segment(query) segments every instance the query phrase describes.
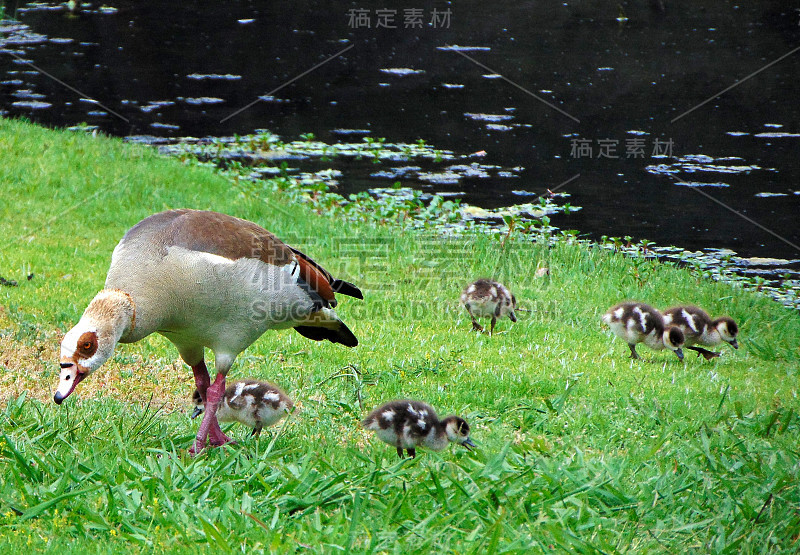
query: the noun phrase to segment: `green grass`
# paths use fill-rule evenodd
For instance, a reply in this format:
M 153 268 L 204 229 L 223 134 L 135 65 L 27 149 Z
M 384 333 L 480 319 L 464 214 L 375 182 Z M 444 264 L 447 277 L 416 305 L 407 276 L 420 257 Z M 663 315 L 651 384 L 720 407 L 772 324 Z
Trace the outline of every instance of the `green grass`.
M 263 187 L 242 188 L 212 170 L 158 157 L 150 150 L 105 138 L 45 130 L 20 122 L 0 120 L 0 244 L 0 276 L 19 281 L 19 288 L 0 287 L 0 550 L 76 553 L 247 552 L 552 552 L 796 552 L 800 546 L 799 367 L 800 317 L 766 298 L 667 265 L 638 261 L 581 243 L 529 244 L 515 236 L 505 243 L 478 234 L 447 242 L 427 235 L 320 217 Z M 338 311 L 362 342 L 356 349 L 311 342 L 291 331 L 269 332 L 240 356 L 229 376 L 271 379 L 287 390 L 300 407 L 289 420 L 252 441 L 241 426 L 229 430 L 241 443 L 191 458 L 186 453 L 197 425 L 186 414 L 193 380 L 172 346 L 159 336 L 118 348 L 115 358 L 94 374 L 60 407 L 52 403 L 59 340 L 103 283 L 111 251 L 126 229 L 152 212 L 179 207 L 211 209 L 254 220 L 305 251 L 338 276 L 363 286 L 365 301 L 342 297 Z M 689 301 L 739 321 L 742 347 L 708 363 L 689 354 L 683 364 L 670 353 L 639 349 L 645 361 L 629 361 L 627 347 L 601 327 L 599 316 L 613 303 L 633 297 L 659 307 Z M 399 462 L 393 449 L 364 433 L 357 423 L 375 405 L 400 396 L 426 399 L 443 414 L 457 413 L 469 420 L 478 449 L 472 453 L 457 447 Z M 502 320 L 494 337 L 475 334 L 457 300 L 463 285 L 482 275 L 505 281 L 526 309 L 517 324 Z M 550 267 L 550 277 L 534 279 L 536 268 Z

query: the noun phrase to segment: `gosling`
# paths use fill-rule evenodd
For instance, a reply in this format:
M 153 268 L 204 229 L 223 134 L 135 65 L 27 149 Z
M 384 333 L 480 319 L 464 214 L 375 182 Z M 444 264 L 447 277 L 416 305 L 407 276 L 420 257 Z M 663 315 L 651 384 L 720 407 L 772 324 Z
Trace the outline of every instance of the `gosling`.
M 477 322 L 476 317 L 491 316 L 490 335 L 492 335 L 497 319 L 507 315 L 512 322 L 518 322 L 515 314 L 516 304 L 516 298 L 505 286 L 496 281 L 485 279 L 478 279 L 463 290 L 460 300 L 468 312 L 472 320 L 473 330 L 480 332 L 484 331 L 482 326 Z
M 631 353 L 631 358 L 636 359 L 640 358 L 635 348 L 637 343 L 643 343 L 654 350 L 661 350 L 666 348 L 674 352 L 679 359 L 683 361 L 683 353 L 681 348 L 685 341 L 684 335 L 679 327 L 672 325 L 665 325 L 664 318 L 660 312 L 652 307 L 643 303 L 633 302 L 623 302 L 612 307 L 602 316 L 602 321 L 608 325 L 616 336 L 624 340 L 629 346 Z
M 676 306 L 663 312 L 665 324 L 678 326 L 684 334 L 686 348 L 698 352 L 698 357 L 702 354 L 707 361 L 722 355 L 718 352 L 713 352 L 695 345 L 717 346 L 724 341 L 730 344 L 734 349 L 738 349 L 737 337 L 738 333 L 738 326 L 732 318 L 724 316 L 712 320 L 708 313 L 695 306 Z
M 457 443 L 468 449 L 476 445 L 469 439 L 470 427 L 464 419 L 457 416 L 449 416 L 440 421 L 433 407 L 423 402 L 412 400 L 394 400 L 374 409 L 361 423 L 365 429 L 376 432 L 377 437 L 384 442 L 396 447 L 398 456 L 403 459 L 405 449 L 410 457 L 416 457 L 416 447 L 424 447 L 437 451 L 443 450 L 450 442 Z
M 246 380 L 236 382 L 228 386 L 217 410 L 217 417 L 220 422 L 238 422 L 253 428 L 251 436 L 259 436 L 262 428 L 272 426 L 292 410 L 293 402 L 282 390 L 273 384 L 254 380 Z M 194 410 L 190 418 L 195 418 L 205 411 L 205 403 L 197 389 L 193 394 Z

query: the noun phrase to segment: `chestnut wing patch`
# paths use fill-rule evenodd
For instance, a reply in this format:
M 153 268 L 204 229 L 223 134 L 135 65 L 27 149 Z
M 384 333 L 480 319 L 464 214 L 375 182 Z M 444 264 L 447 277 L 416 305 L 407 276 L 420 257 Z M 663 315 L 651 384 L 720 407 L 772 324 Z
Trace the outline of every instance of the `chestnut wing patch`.
M 329 307 L 335 307 L 337 303 L 331 285 L 331 281 L 330 274 L 303 255 L 297 257 L 299 268 L 300 278 L 309 285 L 311 289 L 317 293 Z M 292 249 L 296 255 L 298 251 Z
M 308 266 L 313 267 L 327 281 L 332 292 L 336 292 L 356 298 L 363 299 L 363 295 L 358 287 L 346 281 L 333 278 L 331 274 L 307 255 L 295 248 L 289 247 L 296 256 Z

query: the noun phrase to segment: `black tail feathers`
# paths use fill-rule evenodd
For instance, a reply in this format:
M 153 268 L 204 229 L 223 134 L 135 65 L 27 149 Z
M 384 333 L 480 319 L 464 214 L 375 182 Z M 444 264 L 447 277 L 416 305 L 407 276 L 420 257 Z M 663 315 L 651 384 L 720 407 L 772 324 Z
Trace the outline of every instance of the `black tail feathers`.
M 359 299 L 363 299 L 363 295 L 359 288 L 353 284 L 342 280 L 337 279 L 333 279 L 331 283 L 331 287 L 333 291 L 339 293 Z
M 334 343 L 338 343 L 348 347 L 354 347 L 358 345 L 358 340 L 349 328 L 344 323 L 339 322 L 337 327 L 333 328 L 309 326 L 297 326 L 293 329 L 305 337 L 312 340 L 317 341 L 327 340 Z

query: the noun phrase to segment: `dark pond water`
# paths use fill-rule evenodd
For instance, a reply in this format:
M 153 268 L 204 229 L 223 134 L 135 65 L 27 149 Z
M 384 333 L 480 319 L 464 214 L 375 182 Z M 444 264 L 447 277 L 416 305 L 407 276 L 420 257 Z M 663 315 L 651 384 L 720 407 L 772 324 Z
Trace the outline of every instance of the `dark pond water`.
M 543 193 L 580 174 L 562 188 L 582 210 L 553 218 L 553 224 L 598 236 L 632 236 L 691 249 L 732 249 L 744 257 L 787 259 L 789 263 L 757 260 L 749 264 L 796 276 L 800 265 L 800 50 L 800 2 L 676 2 L 668 0 L 629 2 L 544 2 L 499 1 L 488 3 L 381 2 L 348 2 L 120 2 L 86 5 L 82 14 L 70 15 L 62 5 L 5 3 L 8 18 L 0 31 L 0 100 L 4 113 L 59 127 L 86 123 L 118 136 L 185 137 L 227 136 L 268 129 L 288 140 L 310 132 L 323 142 L 360 141 L 366 136 L 403 144 L 420 140 L 458 156 L 486 152 L 474 158 L 489 171 L 463 174 L 450 181 L 406 176 L 402 184 L 445 192 L 464 192 L 465 202 L 489 208 L 526 202 L 525 193 Z M 385 186 L 396 179 L 378 177 L 374 164 L 335 160 L 324 165 L 342 170 L 344 193 Z M 429 162 L 419 173 L 445 171 L 447 164 Z M 66 84 L 101 103 L 88 102 Z

